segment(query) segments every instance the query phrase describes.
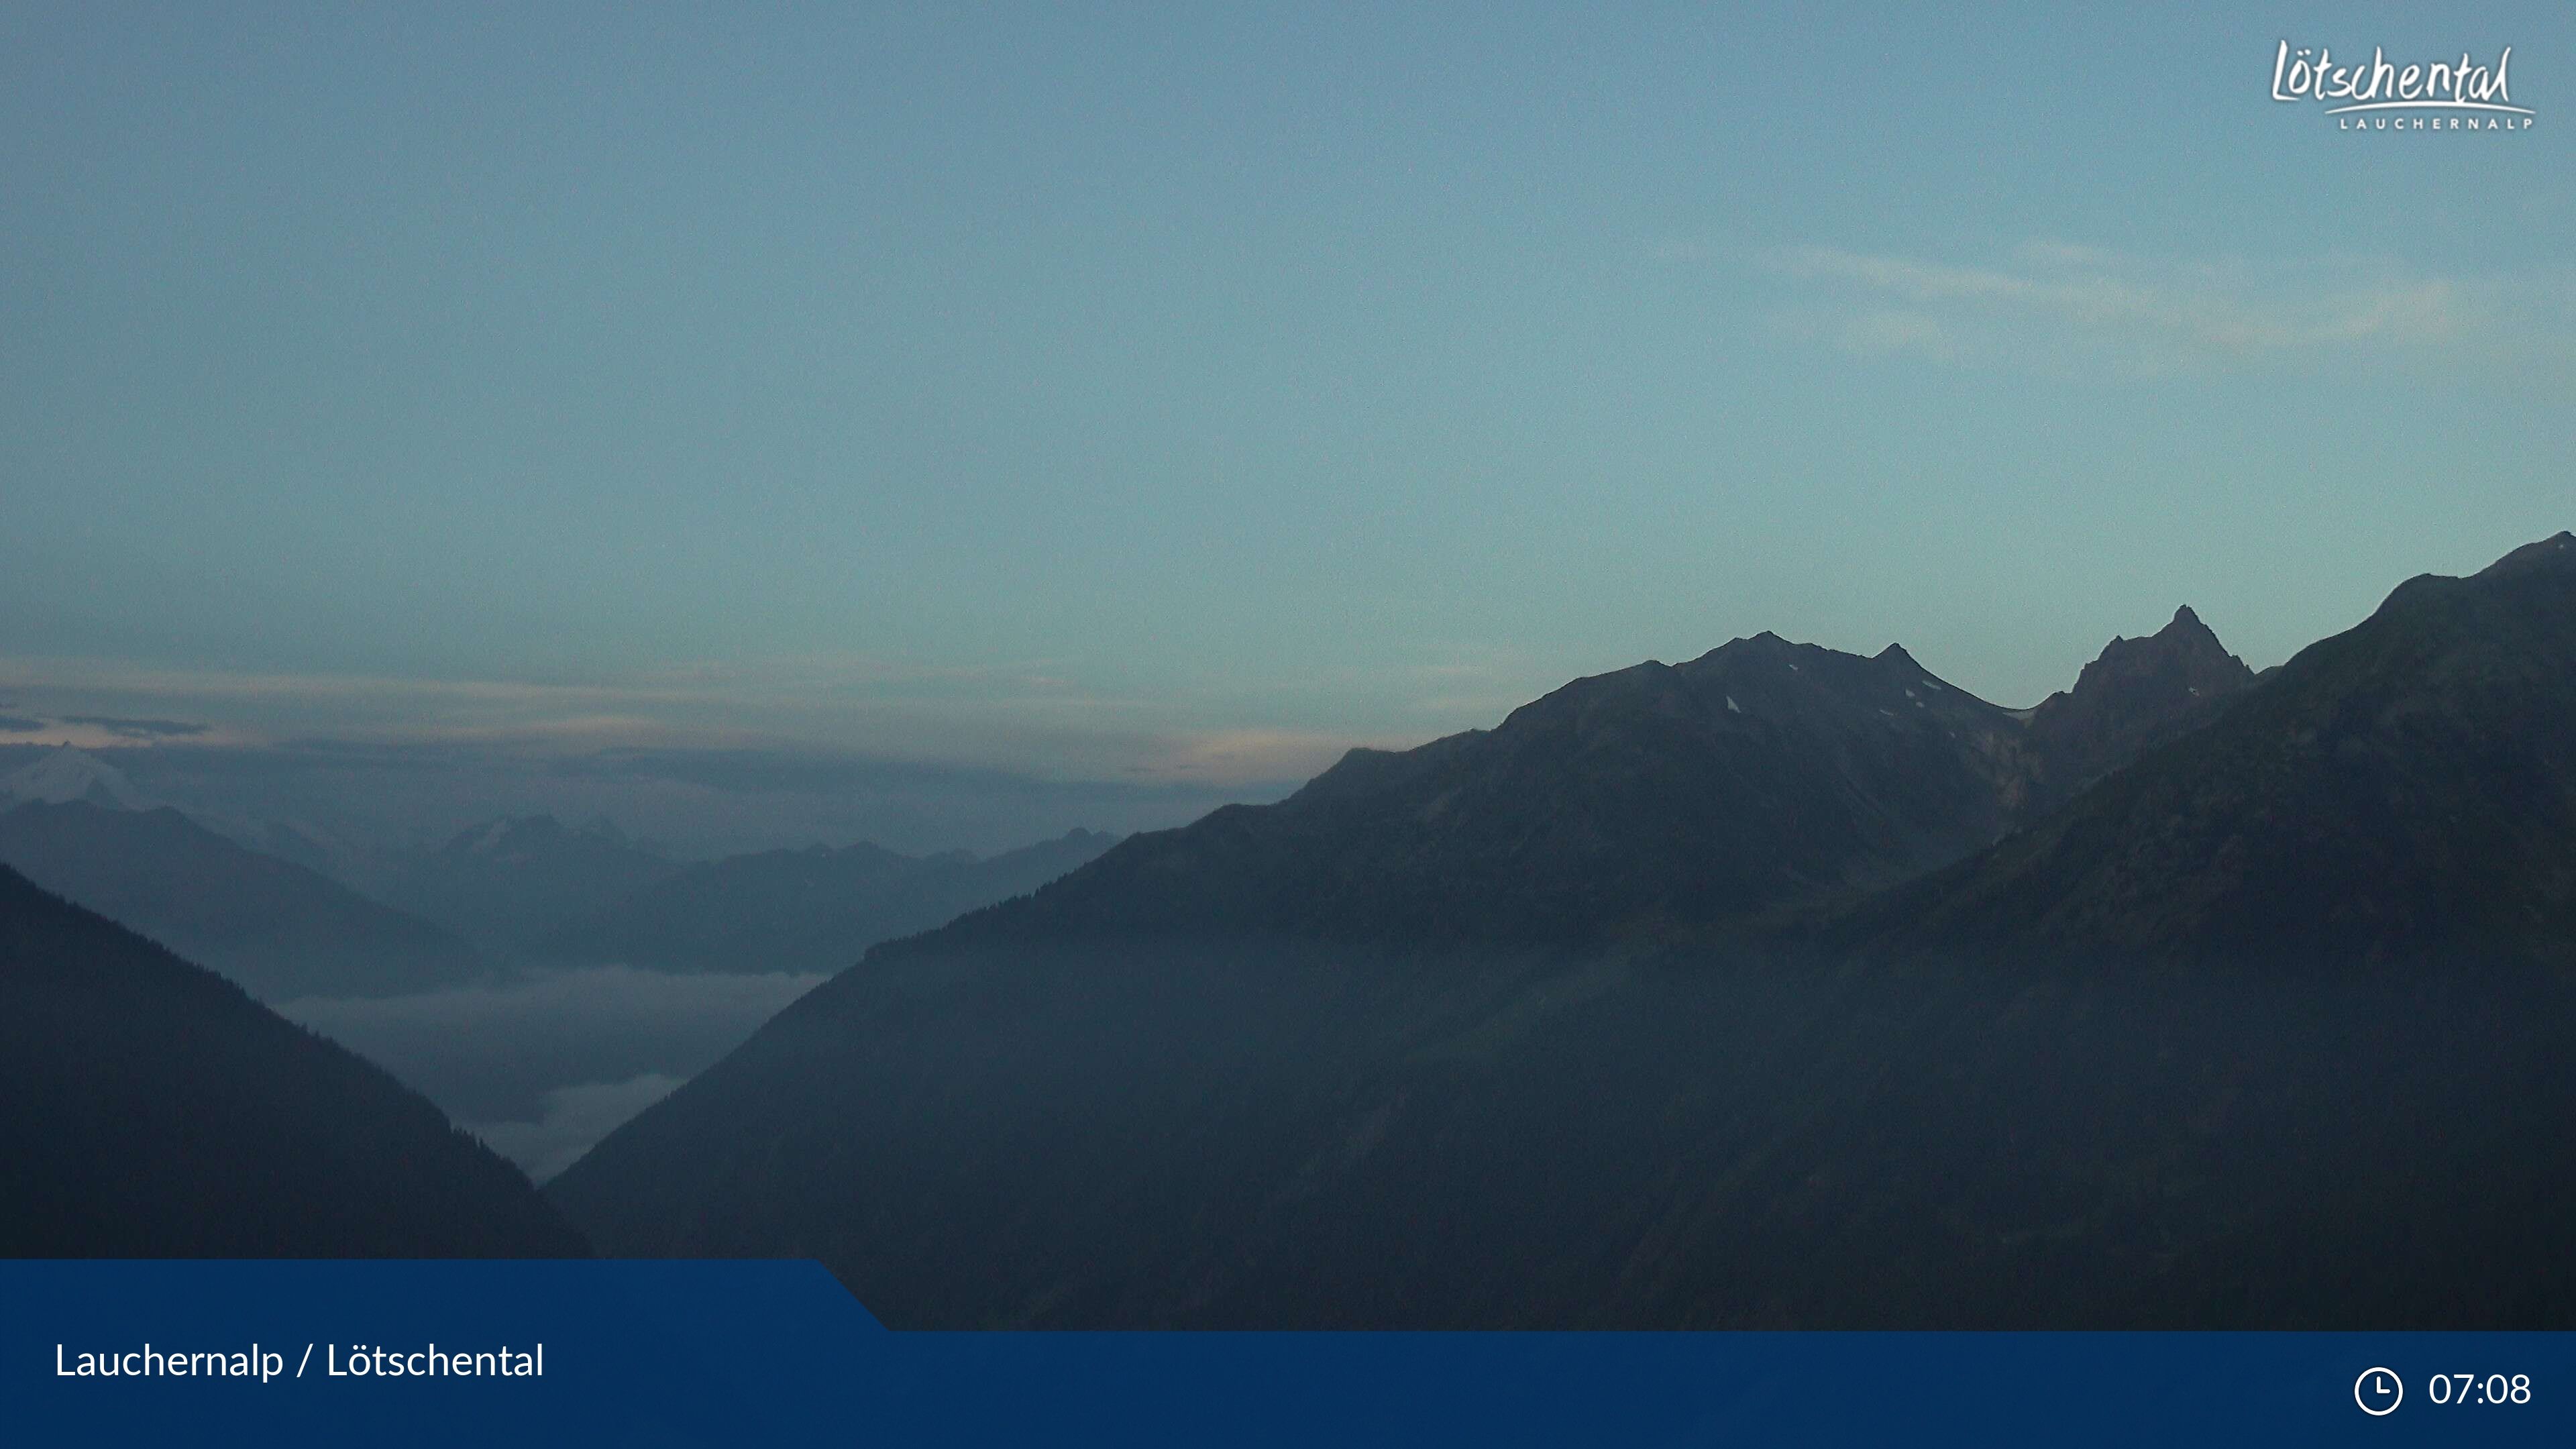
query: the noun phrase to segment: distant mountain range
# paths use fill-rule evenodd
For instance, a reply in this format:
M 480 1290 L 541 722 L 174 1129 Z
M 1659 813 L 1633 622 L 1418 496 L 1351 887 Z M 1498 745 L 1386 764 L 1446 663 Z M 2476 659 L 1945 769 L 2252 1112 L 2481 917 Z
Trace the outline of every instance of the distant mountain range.
M 376 865 L 374 895 L 498 953 L 527 956 L 556 931 L 674 874 L 680 867 L 629 842 L 610 825 L 568 828 L 550 815 L 501 819 L 463 831 L 436 849 L 399 853 Z
M 17 768 L 0 774 L 0 812 L 27 803 L 65 804 L 79 802 L 117 810 L 149 809 L 155 804 L 134 787 L 122 771 L 86 752 L 62 745 Z
M 939 926 L 965 911 L 1022 895 L 1092 860 L 1115 843 L 1113 836 L 1077 829 L 1058 839 L 983 859 L 962 852 L 914 858 L 868 844 L 761 852 L 683 868 L 552 932 L 536 943 L 536 954 L 552 961 L 628 965 L 670 972 L 829 972 L 852 965 L 874 944 Z
M 17 873 L 0 867 L 0 1256 L 300 1257 L 586 1256 L 587 1248 L 514 1169 L 380 1070 L 270 1013 L 233 985 L 97 915 L 42 892 Z
M 103 808 L 86 793 L 68 803 L 27 802 L 0 814 L 0 860 L 38 884 L 205 962 L 265 1000 L 302 996 L 382 996 L 482 979 L 491 969 L 472 948 L 439 927 L 363 897 L 312 870 L 251 850 L 206 829 L 168 806 L 146 810 Z
M 983 859 L 962 851 L 916 858 L 870 844 L 773 850 L 693 863 L 674 862 L 630 842 L 606 821 L 575 828 L 541 815 L 499 819 L 464 830 L 434 849 L 379 853 L 359 871 L 371 894 L 522 966 L 623 964 L 651 970 L 696 973 L 804 973 L 840 970 L 878 942 L 931 929 L 963 912 L 1021 895 L 1090 860 L 1116 841 L 1082 829 L 1051 841 Z
M 1694 661 L 1581 680 L 1481 731 L 1398 754 L 1356 752 L 1291 799 L 1131 840 L 1038 892 L 875 951 L 576 1163 L 548 1193 L 608 1253 L 819 1256 L 886 1320 L 903 1325 L 2576 1326 L 2576 1256 L 2558 1226 L 2576 1165 L 2563 1151 L 2576 1077 L 2576 541 L 2559 534 L 2469 579 L 2414 579 L 2368 620 L 2256 681 L 2186 609 L 2153 639 L 2115 642 L 2068 692 L 2021 716 L 1969 698 L 1894 648 L 1868 659 L 1757 636 Z
M 1115 838 L 1085 830 L 985 859 L 961 851 L 916 858 L 865 844 L 763 852 L 702 863 L 676 863 L 630 842 L 607 822 L 569 828 L 550 816 L 501 818 L 464 830 L 436 848 L 369 852 L 283 823 L 225 821 L 225 834 L 139 793 L 116 767 L 76 749 L 51 750 L 0 780 L 0 858 L 50 888 L 208 962 L 264 998 L 384 996 L 465 983 L 511 967 L 606 964 L 695 973 L 807 973 L 845 968 L 876 943 L 933 928 L 966 911 L 1024 894 L 1101 854 Z

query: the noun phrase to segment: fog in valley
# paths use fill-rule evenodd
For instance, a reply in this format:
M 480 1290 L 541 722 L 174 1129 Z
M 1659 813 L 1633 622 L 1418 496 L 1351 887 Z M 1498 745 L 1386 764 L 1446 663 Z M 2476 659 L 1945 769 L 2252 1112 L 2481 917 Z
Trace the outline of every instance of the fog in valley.
M 1150 787 L 1055 787 L 999 774 L 757 755 L 550 763 L 473 751 L 305 748 L 228 753 L 156 746 L 82 747 L 0 745 L 0 864 L 229 979 L 287 1018 L 383 1067 L 541 1182 L 555 1175 L 610 1131 L 746 1041 L 766 1020 L 882 940 L 936 927 L 963 911 L 1026 892 L 1110 848 L 1117 836 L 1078 828 L 1034 842 L 1003 833 L 1022 823 L 1051 826 L 1084 808 L 1148 822 L 1202 807 L 1201 795 Z M 921 850 L 905 852 L 824 831 L 860 822 Z M 735 854 L 682 850 L 670 838 L 753 847 Z M 959 845 L 988 837 L 1015 847 L 982 854 Z M 699 828 L 652 833 L 689 812 L 694 807 Z M 565 811 L 469 816 L 490 807 Z
M 738 1045 L 771 1016 L 825 978 L 811 974 L 678 975 L 609 966 L 543 972 L 513 981 L 388 998 L 303 998 L 274 1004 L 281 1014 L 351 1048 L 392 1071 L 541 1182 L 555 1174 L 608 1132 Z

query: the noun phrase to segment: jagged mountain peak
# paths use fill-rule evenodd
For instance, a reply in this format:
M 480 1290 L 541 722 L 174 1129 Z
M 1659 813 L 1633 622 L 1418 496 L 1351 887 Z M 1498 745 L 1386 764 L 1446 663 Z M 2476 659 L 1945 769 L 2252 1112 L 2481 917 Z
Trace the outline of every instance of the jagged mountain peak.
M 2255 683 L 2253 673 L 2186 604 L 2159 633 L 2137 638 L 2115 637 L 2080 673 L 2074 688 L 2051 696 L 2030 713 L 2028 733 L 2035 783 L 2029 804 L 2034 813 L 2061 803 L 2148 748 L 2206 722 L 2222 702 Z
M 2576 542 L 2563 535 L 2522 548 L 2469 578 L 2423 575 L 2400 586 L 2365 623 L 2309 647 L 2200 729 L 2150 752 L 2040 825 L 1898 898 L 1886 912 L 1909 949 L 1938 945 L 2048 947 L 2091 959 L 2106 951 L 2321 963 L 2348 970 L 2392 960 L 2436 962 L 2448 970 L 2497 952 L 2565 960 L 2576 917 L 2565 861 L 2576 821 Z
M 2205 661 L 2222 667 L 2242 664 L 2226 651 L 2215 632 L 2187 605 L 2178 606 L 2170 621 L 2155 634 L 2133 638 L 2115 636 L 2085 672 L 2090 673 L 2103 666 L 2156 653 L 2193 662 Z

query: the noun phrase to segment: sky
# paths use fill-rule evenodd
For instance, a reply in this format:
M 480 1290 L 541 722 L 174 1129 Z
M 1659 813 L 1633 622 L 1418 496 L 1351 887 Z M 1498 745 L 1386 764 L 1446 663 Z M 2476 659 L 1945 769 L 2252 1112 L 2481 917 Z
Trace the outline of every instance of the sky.
M 501 750 L 774 750 L 1255 793 L 1317 770 L 1351 744 L 1406 745 L 1483 724 L 1569 679 L 1765 631 L 1869 654 L 1896 640 L 1943 678 L 2012 707 L 2062 687 L 2112 636 L 2150 633 L 2187 602 L 2257 668 L 2360 620 L 2404 577 L 2465 571 L 2576 522 L 2576 20 L 2564 6 L 1942 8 L 1681 6 L 126 6 L 10 4 L 0 27 L 0 739 L 252 747 L 319 739 Z M 2280 41 L 2395 59 L 2510 58 L 2511 133 L 2363 132 L 2268 93 Z

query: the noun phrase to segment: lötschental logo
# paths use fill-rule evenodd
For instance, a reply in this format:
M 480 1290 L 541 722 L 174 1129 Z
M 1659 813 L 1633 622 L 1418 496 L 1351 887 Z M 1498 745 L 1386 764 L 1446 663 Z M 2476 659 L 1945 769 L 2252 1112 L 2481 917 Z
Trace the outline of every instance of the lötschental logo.
M 2270 97 L 2277 102 L 2317 102 L 2346 132 L 2520 132 L 2534 126 L 2535 112 L 2512 101 L 2509 76 L 2512 48 L 2508 45 L 2487 65 L 2470 52 L 2431 61 L 2390 60 L 2383 49 L 2375 46 L 2368 61 L 2341 62 L 2330 48 L 2295 47 L 2284 39 L 2276 50 Z

